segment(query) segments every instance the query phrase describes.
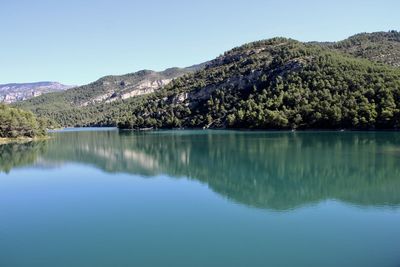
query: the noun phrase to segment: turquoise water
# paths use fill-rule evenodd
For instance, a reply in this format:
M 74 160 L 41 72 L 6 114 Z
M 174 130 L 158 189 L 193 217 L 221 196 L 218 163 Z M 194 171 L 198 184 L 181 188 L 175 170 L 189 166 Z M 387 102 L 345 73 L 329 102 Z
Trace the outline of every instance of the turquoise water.
M 137 133 L 90 129 L 90 131 L 68 131 L 52 133 L 53 138 L 47 141 L 0 146 L 0 267 L 35 266 L 219 266 L 348 266 L 357 267 L 380 266 L 400 267 L 400 134 L 380 132 L 294 132 L 169 131 Z

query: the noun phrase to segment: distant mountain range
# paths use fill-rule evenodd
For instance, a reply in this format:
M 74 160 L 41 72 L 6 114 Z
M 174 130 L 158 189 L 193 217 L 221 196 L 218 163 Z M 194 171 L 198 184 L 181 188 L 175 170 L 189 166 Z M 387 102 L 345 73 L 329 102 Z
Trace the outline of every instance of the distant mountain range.
M 35 97 L 39 96 L 46 93 L 55 92 L 66 90 L 71 88 L 75 86 L 66 85 L 56 82 L 36 82 L 32 83 L 20 83 L 0 84 L 0 102 L 7 103 L 7 104 L 25 100 Z
M 226 52 L 214 60 L 192 67 L 183 69 L 173 68 L 163 72 L 145 71 L 119 76 L 107 76 L 93 83 L 61 92 L 47 94 L 25 101 L 17 103 L 17 107 L 29 110 L 40 116 L 53 120 L 62 126 L 118 126 L 123 128 L 217 128 L 288 129 L 400 129 L 400 33 L 396 31 L 389 32 L 361 33 L 339 42 L 309 42 L 305 43 L 285 38 L 275 38 L 246 44 Z

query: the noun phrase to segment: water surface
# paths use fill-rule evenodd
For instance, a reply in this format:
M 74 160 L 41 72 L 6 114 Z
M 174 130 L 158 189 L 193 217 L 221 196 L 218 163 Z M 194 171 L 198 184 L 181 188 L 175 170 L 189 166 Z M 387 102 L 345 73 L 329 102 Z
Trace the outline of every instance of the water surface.
M 380 132 L 295 132 L 171 131 L 138 133 L 91 129 L 90 131 L 68 131 L 52 133 L 53 138 L 47 141 L 0 146 L 0 267 L 27 266 L 202 266 L 348 266 L 357 267 L 380 266 L 400 267 L 400 134 Z

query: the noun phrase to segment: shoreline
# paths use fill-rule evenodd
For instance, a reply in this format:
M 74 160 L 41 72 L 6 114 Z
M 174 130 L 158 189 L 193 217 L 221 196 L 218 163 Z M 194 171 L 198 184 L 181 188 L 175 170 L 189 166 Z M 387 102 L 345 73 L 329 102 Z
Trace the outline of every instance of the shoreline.
M 307 129 L 267 129 L 257 128 L 253 129 L 247 128 L 158 128 L 146 129 L 148 128 L 142 129 L 139 128 L 137 129 L 117 128 L 118 130 L 123 131 L 145 132 L 152 131 L 172 131 L 170 130 L 179 131 L 197 130 L 208 131 L 226 131 L 249 132 L 400 132 L 400 129 L 317 129 L 319 128 L 311 129 L 313 128 Z M 92 128 L 103 128 L 101 127 L 89 127 Z
M 32 138 L 30 137 L 26 137 L 8 138 L 0 138 L 0 145 L 2 145 L 14 143 L 26 143 L 35 141 L 39 141 L 51 139 L 50 138 L 49 136 L 45 136 L 43 137 L 36 137 Z
M 400 132 L 400 129 L 340 129 L 342 128 L 336 129 L 317 128 L 303 129 L 271 129 L 253 128 L 255 129 L 247 128 L 183 128 L 137 128 L 131 129 L 106 126 L 86 126 L 84 127 L 73 127 L 59 128 L 55 130 L 49 130 L 48 133 L 66 132 L 87 131 L 123 131 L 138 132 L 177 131 L 189 131 L 193 130 L 202 131 L 225 131 L 248 132 L 299 132 L 297 133 L 306 132 L 338 132 L 336 133 L 345 132 Z

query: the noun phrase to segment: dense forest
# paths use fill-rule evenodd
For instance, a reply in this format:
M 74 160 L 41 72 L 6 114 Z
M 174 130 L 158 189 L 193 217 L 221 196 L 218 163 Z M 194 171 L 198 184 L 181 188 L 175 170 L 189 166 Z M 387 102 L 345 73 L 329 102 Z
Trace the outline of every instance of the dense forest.
M 13 108 L 3 104 L 0 104 L 0 138 L 6 138 L 29 137 L 31 138 L 34 137 L 47 135 L 46 134 L 47 121 L 43 119 L 38 119 L 30 112 L 24 111 L 19 109 Z
M 395 31 L 369 34 L 358 34 L 338 43 L 304 43 L 284 38 L 276 38 L 247 44 L 233 49 L 191 72 L 182 75 L 155 92 L 126 99 L 117 99 L 111 103 L 103 102 L 80 106 L 72 104 L 89 98 L 90 89 L 97 90 L 94 83 L 83 95 L 73 93 L 78 89 L 73 89 L 63 93 L 40 97 L 33 100 L 20 103 L 18 107 L 30 110 L 43 117 L 49 118 L 64 126 L 116 126 L 129 129 L 150 128 L 234 128 L 269 129 L 399 129 L 400 122 L 400 33 Z M 61 98 L 69 100 L 59 102 Z

